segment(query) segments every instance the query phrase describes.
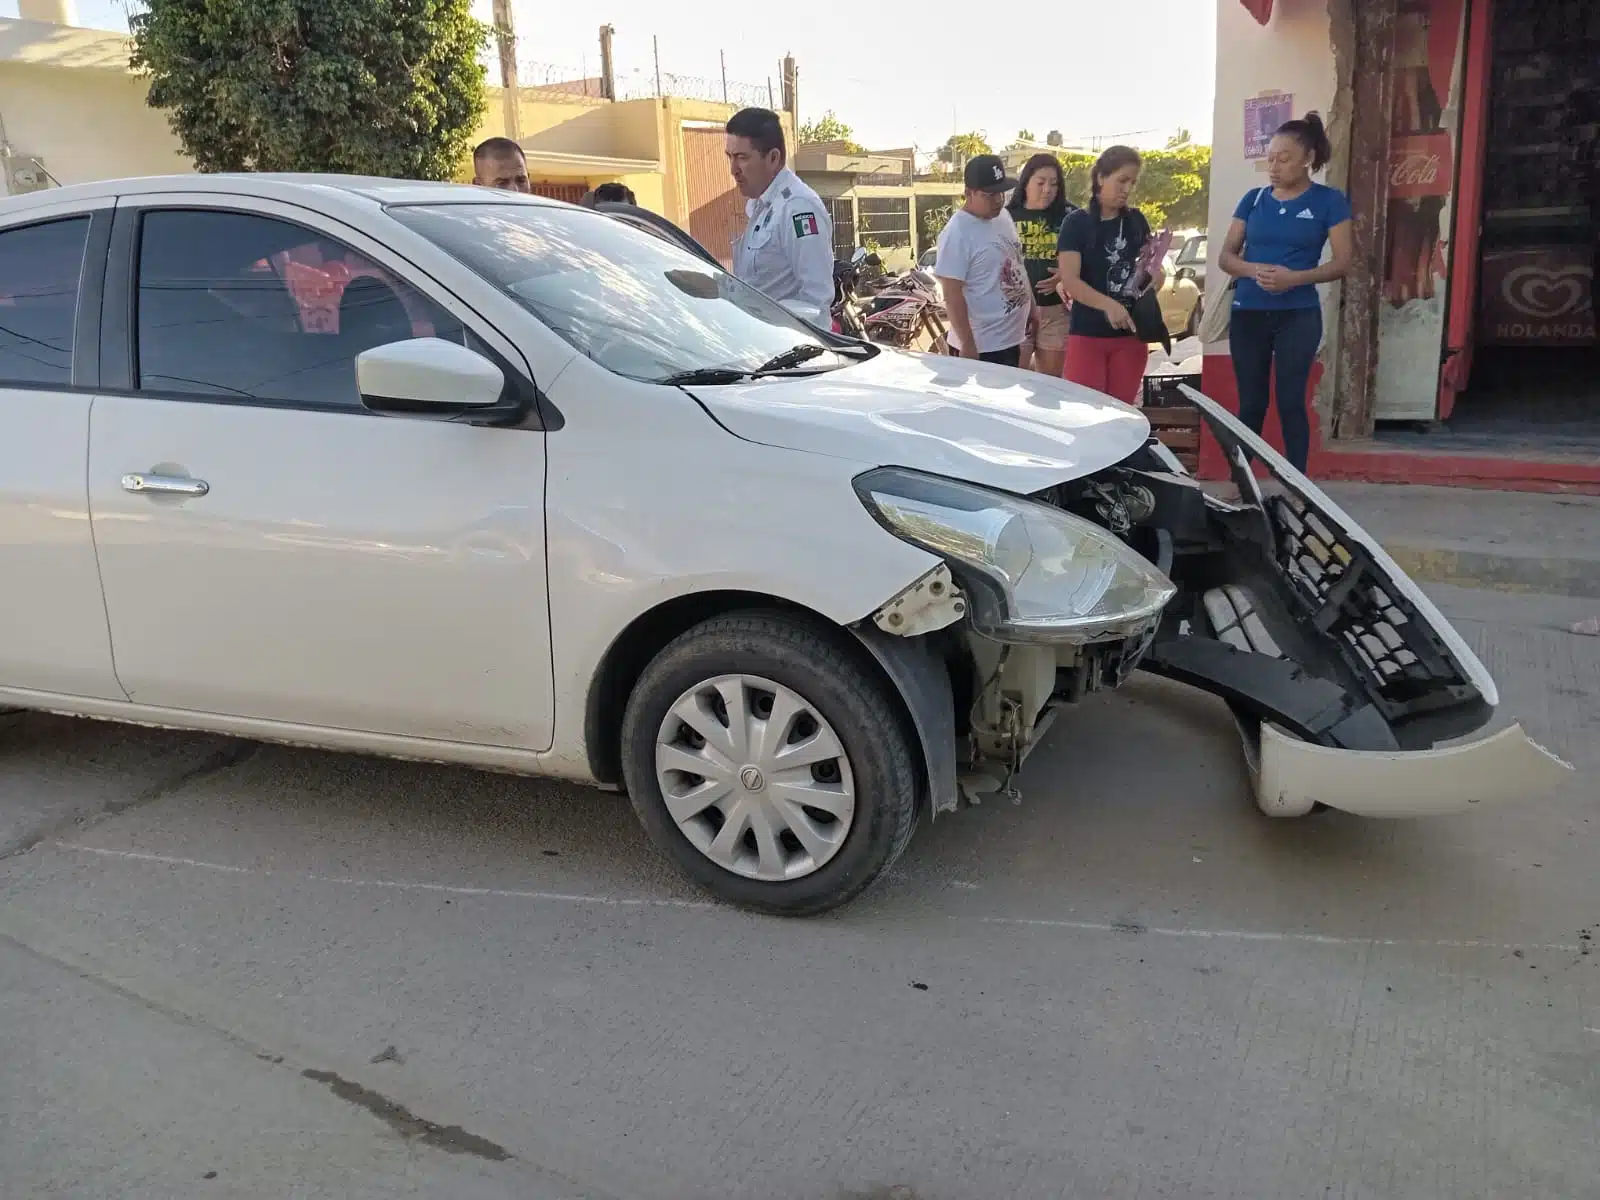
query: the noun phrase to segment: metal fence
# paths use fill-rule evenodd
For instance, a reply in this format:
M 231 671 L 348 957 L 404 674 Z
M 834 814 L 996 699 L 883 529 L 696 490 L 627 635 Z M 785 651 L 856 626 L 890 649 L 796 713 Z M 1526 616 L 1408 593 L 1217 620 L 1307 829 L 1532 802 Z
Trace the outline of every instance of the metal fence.
M 912 197 L 862 197 L 857 200 L 859 235 L 862 243 L 872 242 L 883 248 L 912 246 Z
M 779 98 L 777 82 L 756 83 L 701 76 L 643 70 L 633 70 L 616 74 L 616 98 L 620 100 L 642 99 L 670 96 L 726 103 L 738 106 L 776 107 Z M 551 95 L 568 95 L 602 99 L 603 87 L 598 64 L 564 65 L 533 61 L 518 61 L 519 87 Z M 497 79 L 497 67 L 490 67 L 490 79 Z
M 777 100 L 776 83 L 760 84 L 708 77 L 662 72 L 657 76 L 649 72 L 637 71 L 617 78 L 618 99 L 634 99 L 670 96 L 749 106 L 774 107 Z
M 598 73 L 598 67 L 568 66 L 532 61 L 519 61 L 517 65 L 519 87 L 524 90 L 535 91 L 551 95 L 571 95 L 598 99 L 602 98 L 602 81 Z M 491 70 L 490 79 L 497 79 L 497 68 Z

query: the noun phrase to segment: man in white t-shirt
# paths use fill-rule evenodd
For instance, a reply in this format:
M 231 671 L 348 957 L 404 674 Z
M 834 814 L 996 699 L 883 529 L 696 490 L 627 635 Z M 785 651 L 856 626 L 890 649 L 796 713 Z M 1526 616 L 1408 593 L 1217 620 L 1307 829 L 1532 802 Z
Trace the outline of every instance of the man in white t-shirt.
M 1014 223 L 1004 207 L 1005 196 L 1018 182 L 1008 177 L 1000 157 L 980 154 L 965 165 L 965 205 L 953 215 L 938 238 L 935 265 L 949 317 L 949 341 L 952 354 L 1017 367 L 1022 344 L 1037 315 L 1021 245 Z

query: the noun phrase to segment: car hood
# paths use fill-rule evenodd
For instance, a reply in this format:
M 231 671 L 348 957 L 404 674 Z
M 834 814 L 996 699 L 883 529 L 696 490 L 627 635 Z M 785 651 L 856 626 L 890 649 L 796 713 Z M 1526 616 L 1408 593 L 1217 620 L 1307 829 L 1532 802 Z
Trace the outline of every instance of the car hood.
M 716 420 L 736 436 L 752 442 L 852 460 L 867 466 L 896 465 L 969 481 L 1026 495 L 1116 464 L 1146 443 L 1150 426 L 1139 410 L 1098 393 L 1053 377 L 959 358 L 883 350 L 865 362 L 815 375 L 754 380 L 744 384 L 687 387 Z

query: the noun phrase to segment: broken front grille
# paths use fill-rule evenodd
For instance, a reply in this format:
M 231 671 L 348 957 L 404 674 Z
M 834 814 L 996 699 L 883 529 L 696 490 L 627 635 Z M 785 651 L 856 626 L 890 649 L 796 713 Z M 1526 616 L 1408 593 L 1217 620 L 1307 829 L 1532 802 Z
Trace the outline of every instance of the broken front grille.
M 1323 517 L 1294 494 L 1274 496 L 1268 503 L 1276 535 L 1278 561 L 1303 609 L 1303 615 L 1320 631 L 1335 639 L 1348 665 L 1361 677 L 1373 701 L 1390 720 L 1453 705 L 1475 693 L 1434 631 L 1406 599 L 1385 584 L 1385 577 L 1362 548 L 1342 540 Z

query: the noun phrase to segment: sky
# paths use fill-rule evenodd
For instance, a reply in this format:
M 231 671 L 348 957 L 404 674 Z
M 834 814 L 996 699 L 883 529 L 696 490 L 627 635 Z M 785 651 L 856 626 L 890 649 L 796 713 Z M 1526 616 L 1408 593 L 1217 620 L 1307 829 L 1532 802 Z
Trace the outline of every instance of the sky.
M 928 0 L 917 6 L 844 0 L 793 0 L 761 5 L 720 0 L 690 0 L 670 7 L 661 0 L 611 0 L 565 5 L 539 0 L 514 0 L 524 83 L 598 72 L 598 26 L 612 24 L 620 89 L 648 84 L 653 74 L 652 35 L 658 37 L 662 72 L 701 77 L 720 91 L 721 50 L 730 82 L 778 86 L 779 60 L 791 53 L 799 64 L 801 120 L 812 120 L 831 108 L 869 148 L 915 147 L 930 153 L 953 132 L 981 131 L 999 147 L 1027 128 L 1042 140 L 1050 129 L 1061 130 L 1069 144 L 1116 141 L 1157 146 L 1181 126 L 1203 143 L 1211 136 L 1216 0 L 1073 0 L 1035 6 Z M 80 25 L 126 30 L 122 0 L 75 0 Z M 17 0 L 0 0 L 0 15 L 15 15 Z M 473 0 L 481 18 L 488 20 L 491 0 Z

